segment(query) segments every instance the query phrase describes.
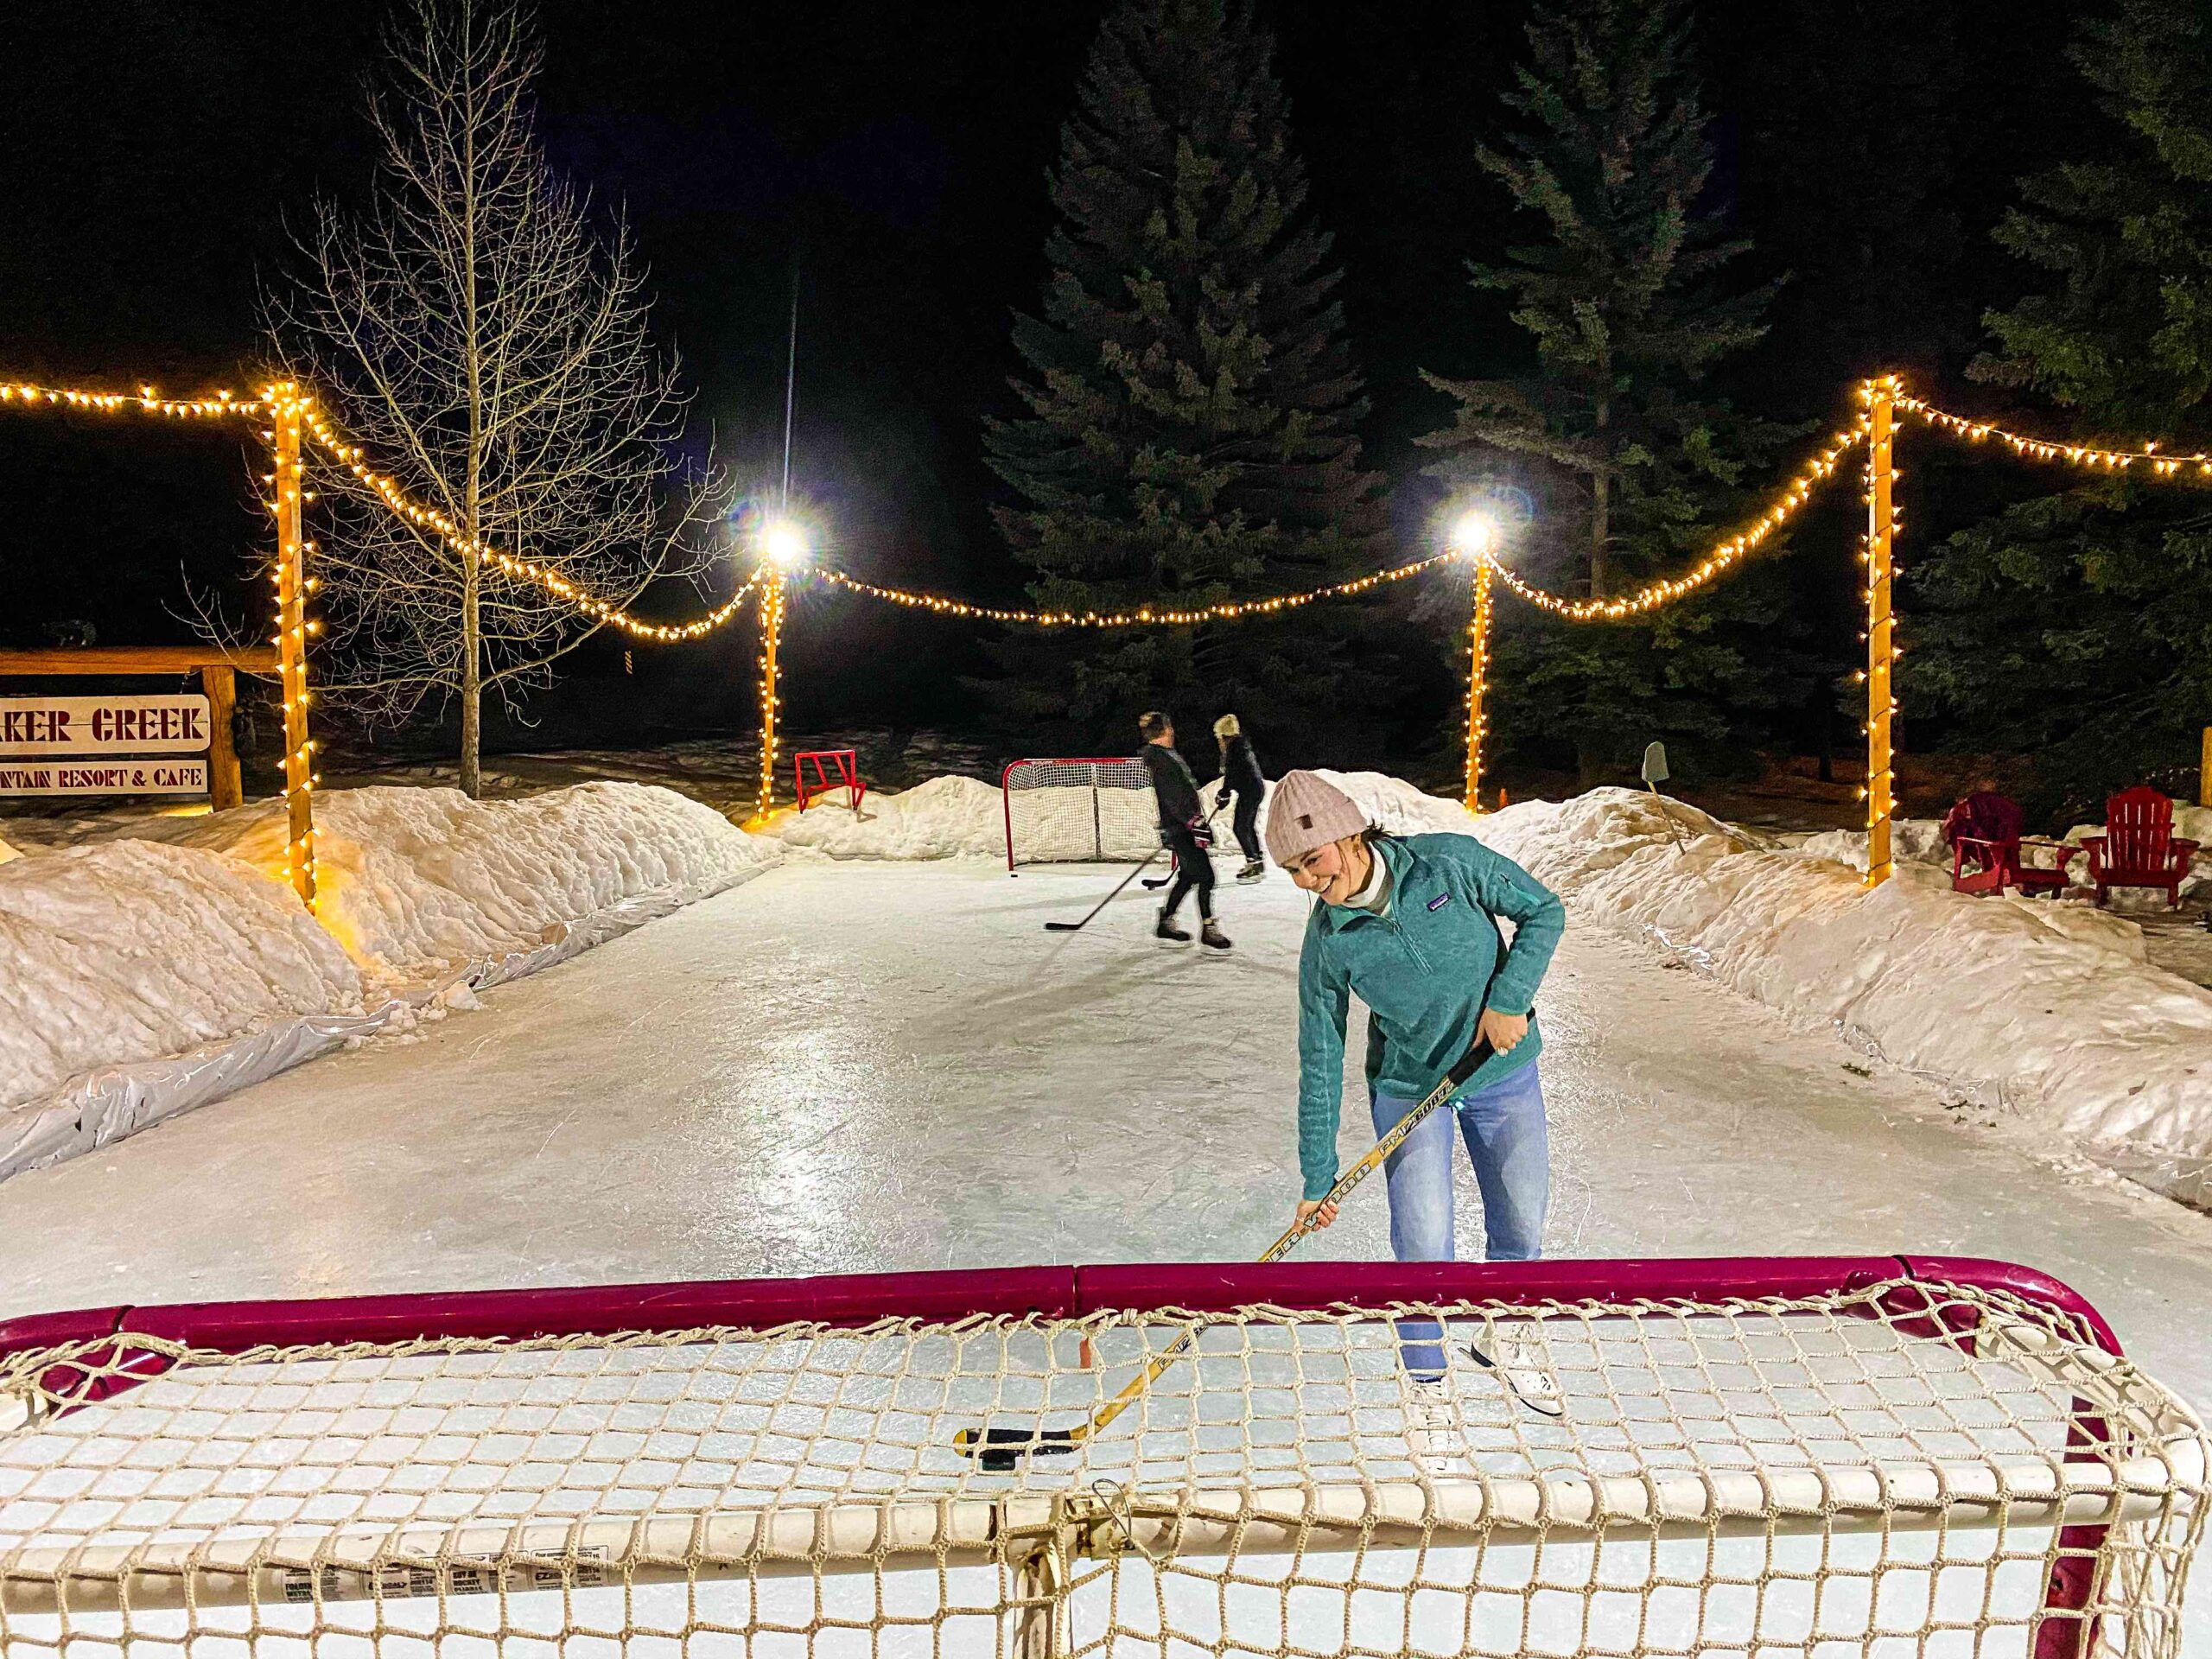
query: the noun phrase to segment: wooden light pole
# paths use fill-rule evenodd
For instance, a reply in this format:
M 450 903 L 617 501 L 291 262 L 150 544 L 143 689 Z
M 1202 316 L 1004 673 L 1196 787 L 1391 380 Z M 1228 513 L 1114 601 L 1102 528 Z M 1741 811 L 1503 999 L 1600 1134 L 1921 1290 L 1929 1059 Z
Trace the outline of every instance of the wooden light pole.
M 1486 689 L 1487 645 L 1492 611 L 1491 570 L 1488 555 L 1478 552 L 1474 559 L 1471 612 L 1468 627 L 1469 676 L 1464 789 L 1464 804 L 1469 811 L 1479 813 L 1483 749 L 1486 729 L 1484 696 Z
M 302 508 L 302 422 L 296 387 L 287 383 L 276 399 L 273 434 L 278 553 L 275 576 L 278 616 L 276 638 L 286 748 L 284 767 L 289 827 L 286 855 L 286 874 L 303 903 L 313 911 L 316 894 L 315 836 L 312 816 L 313 745 L 308 734 L 305 641 L 307 635 Z
M 1892 874 L 1891 821 L 1895 805 L 1891 723 L 1896 707 L 1891 677 L 1894 655 L 1891 588 L 1896 518 L 1893 498 L 1894 377 L 1886 377 L 1870 382 L 1871 422 L 1869 435 L 1869 525 L 1867 551 L 1867 756 L 1866 787 L 1867 807 L 1867 887 L 1878 887 Z
M 760 780 L 754 817 L 765 817 L 772 807 L 778 751 L 779 696 L 779 648 L 785 604 L 785 585 L 782 574 L 772 558 L 764 562 L 760 572 L 762 645 L 760 664 Z

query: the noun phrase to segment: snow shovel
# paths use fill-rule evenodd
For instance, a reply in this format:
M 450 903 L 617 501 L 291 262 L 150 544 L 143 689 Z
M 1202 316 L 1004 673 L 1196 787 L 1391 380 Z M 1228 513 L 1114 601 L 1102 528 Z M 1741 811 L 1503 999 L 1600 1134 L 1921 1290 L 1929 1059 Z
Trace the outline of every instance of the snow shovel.
M 1086 1422 L 1066 1429 L 1040 1427 L 963 1429 L 953 1439 L 957 1450 L 976 1459 L 986 1472 L 1012 1471 L 1024 1455 L 1071 1454 L 1107 1427 L 1149 1388 L 1195 1340 L 1197 1326 L 1187 1328 Z M 1374 1173 L 1418 1126 L 1450 1099 L 1494 1052 L 1487 1039 L 1480 1037 L 1435 1087 L 1333 1184 L 1322 1203 L 1338 1204 Z M 1257 1260 L 1262 1264 L 1281 1260 L 1316 1228 L 1312 1216 L 1290 1226 Z
M 1648 745 L 1643 759 L 1641 774 L 1666 820 L 1678 853 L 1687 849 L 1676 820 L 1656 785 L 1667 780 L 1669 776 L 1663 743 L 1655 741 Z

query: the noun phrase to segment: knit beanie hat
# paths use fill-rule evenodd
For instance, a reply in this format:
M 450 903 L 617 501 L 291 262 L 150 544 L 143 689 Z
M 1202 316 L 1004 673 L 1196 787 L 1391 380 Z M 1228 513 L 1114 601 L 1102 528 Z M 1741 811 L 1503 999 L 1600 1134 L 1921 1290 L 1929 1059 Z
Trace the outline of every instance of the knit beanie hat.
M 1350 797 L 1313 771 L 1299 770 L 1287 772 L 1277 782 L 1268 800 L 1266 838 L 1268 854 L 1281 866 L 1326 843 L 1360 834 L 1370 827 L 1365 813 Z
M 1231 737 L 1240 734 L 1241 726 L 1237 717 L 1233 714 L 1224 714 L 1214 723 L 1213 731 L 1217 739 Z

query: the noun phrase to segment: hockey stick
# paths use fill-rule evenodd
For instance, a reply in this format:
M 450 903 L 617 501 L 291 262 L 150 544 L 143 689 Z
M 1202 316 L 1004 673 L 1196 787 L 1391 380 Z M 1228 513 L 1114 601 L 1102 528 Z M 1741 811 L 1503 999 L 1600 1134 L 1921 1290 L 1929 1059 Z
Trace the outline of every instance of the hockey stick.
M 1001 1473 L 1014 1469 L 1022 1454 L 1071 1454 L 1109 1426 L 1154 1382 L 1195 1340 L 1198 1326 L 1187 1327 L 1088 1422 L 1066 1430 L 1041 1427 L 963 1429 L 953 1439 L 958 1451 L 976 1457 L 982 1470 Z M 1479 1038 L 1427 1096 L 1405 1114 L 1361 1159 L 1338 1177 L 1321 1202 L 1323 1205 L 1339 1204 L 1393 1154 L 1418 1126 L 1450 1099 L 1494 1052 L 1487 1039 Z M 1257 1259 L 1263 1265 L 1287 1255 L 1317 1225 L 1313 1214 L 1293 1224 Z
M 1147 868 L 1166 849 L 1162 847 L 1154 849 L 1146 860 L 1131 869 L 1109 894 L 1080 920 L 1073 923 L 1049 921 L 1043 925 L 1047 931 L 1079 931 L 1105 908 L 1141 871 Z
M 1168 886 L 1174 877 L 1171 874 L 1159 878 L 1147 878 L 1140 884 L 1147 890 L 1155 890 Z M 1225 798 L 1217 798 L 1213 810 L 1206 814 L 1204 822 L 1210 826 L 1225 803 Z

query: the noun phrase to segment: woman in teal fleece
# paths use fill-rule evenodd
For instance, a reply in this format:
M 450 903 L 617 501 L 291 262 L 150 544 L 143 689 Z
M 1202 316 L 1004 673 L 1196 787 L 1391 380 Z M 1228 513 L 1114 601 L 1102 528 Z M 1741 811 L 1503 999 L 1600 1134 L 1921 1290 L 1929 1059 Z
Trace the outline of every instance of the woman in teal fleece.
M 1304 1191 L 1296 1215 L 1329 1226 L 1335 1209 L 1321 1201 L 1334 1181 L 1348 999 L 1356 994 L 1370 1010 L 1366 1073 L 1376 1136 L 1389 1131 L 1481 1035 L 1494 1050 L 1452 1103 L 1415 1129 L 1387 1165 L 1393 1251 L 1399 1261 L 1453 1260 L 1452 1123 L 1458 1122 L 1483 1194 L 1488 1260 L 1530 1260 L 1539 1255 L 1549 1182 L 1544 1108 L 1536 1061 L 1542 1039 L 1531 1017 L 1538 986 L 1565 926 L 1560 899 L 1511 861 L 1467 836 L 1439 833 L 1394 838 L 1372 830 L 1360 807 L 1317 773 L 1291 772 L 1279 783 L 1269 807 L 1268 850 L 1300 885 L 1321 899 L 1310 913 L 1300 957 L 1299 1140 Z M 1497 917 L 1515 923 L 1513 944 L 1505 948 Z

